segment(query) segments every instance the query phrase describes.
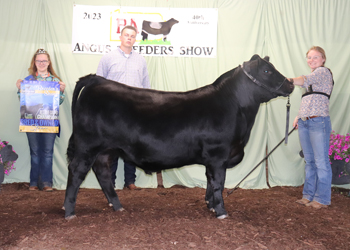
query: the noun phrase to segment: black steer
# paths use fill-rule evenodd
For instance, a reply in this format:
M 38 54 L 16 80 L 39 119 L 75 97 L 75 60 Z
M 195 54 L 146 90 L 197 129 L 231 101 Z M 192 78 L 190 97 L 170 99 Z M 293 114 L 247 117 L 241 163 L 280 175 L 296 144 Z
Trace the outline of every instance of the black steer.
M 172 18 L 165 22 L 156 22 L 144 21 L 143 20 L 141 36 L 142 34 L 142 40 L 148 39 L 148 34 L 158 35 L 161 34 L 163 35 L 163 41 L 166 41 L 167 36 L 170 32 L 173 25 L 179 22 L 173 18 Z
M 279 96 L 288 96 L 295 87 L 268 62 L 269 58 L 254 55 L 250 61 L 223 74 L 212 84 L 186 92 L 167 92 L 148 89 L 135 88 L 94 75 L 85 76 L 77 82 L 73 95 L 72 108 L 73 130 L 67 151 L 69 163 L 69 174 L 64 205 L 66 219 L 75 218 L 75 207 L 78 190 L 90 169 L 92 168 L 109 203 L 113 205 L 114 210 L 122 210 L 122 206 L 112 185 L 108 161 L 118 156 L 148 172 L 152 172 L 194 164 L 203 164 L 206 168 L 207 186 L 205 198 L 209 209 L 216 212 L 216 216 L 221 219 L 227 217 L 222 195 L 225 179 L 226 169 L 234 167 L 243 159 L 245 146 L 249 138 L 260 104 Z

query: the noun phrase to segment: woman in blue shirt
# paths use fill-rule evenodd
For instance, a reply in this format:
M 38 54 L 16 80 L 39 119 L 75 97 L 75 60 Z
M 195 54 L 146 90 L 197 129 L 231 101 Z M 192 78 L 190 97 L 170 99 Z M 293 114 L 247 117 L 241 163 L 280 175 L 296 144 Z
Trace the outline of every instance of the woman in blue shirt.
M 26 132 L 30 149 L 31 160 L 30 183 L 29 191 L 35 191 L 42 187 L 43 191 L 52 191 L 52 164 L 54 144 L 57 133 L 48 133 Z M 30 67 L 27 71 L 31 74 L 24 79 L 28 81 L 52 81 L 59 82 L 60 86 L 60 105 L 64 100 L 64 94 L 65 85 L 56 74 L 53 68 L 50 56 L 44 49 L 38 49 L 32 58 Z M 18 90 L 18 95 L 20 98 L 20 89 L 22 80 L 20 78 L 16 83 Z

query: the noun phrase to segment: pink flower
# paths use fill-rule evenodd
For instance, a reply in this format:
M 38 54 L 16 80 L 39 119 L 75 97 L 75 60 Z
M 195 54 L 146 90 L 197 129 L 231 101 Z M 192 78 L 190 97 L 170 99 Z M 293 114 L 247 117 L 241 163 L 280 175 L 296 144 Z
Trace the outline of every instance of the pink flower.
M 350 157 L 350 137 L 349 132 L 346 136 L 338 134 L 337 134 L 333 131 L 331 132 L 329 143 L 329 150 L 328 154 L 330 159 L 339 160 L 345 159 L 349 159 Z

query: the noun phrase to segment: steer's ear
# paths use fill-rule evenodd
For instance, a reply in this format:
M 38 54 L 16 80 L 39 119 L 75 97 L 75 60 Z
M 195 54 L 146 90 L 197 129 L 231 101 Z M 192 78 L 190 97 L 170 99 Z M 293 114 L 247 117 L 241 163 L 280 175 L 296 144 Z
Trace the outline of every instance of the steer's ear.
M 269 56 L 265 56 L 263 59 L 269 62 Z
M 254 54 L 250 60 L 251 61 L 259 59 L 261 57 L 259 55 L 255 54 L 255 56 Z

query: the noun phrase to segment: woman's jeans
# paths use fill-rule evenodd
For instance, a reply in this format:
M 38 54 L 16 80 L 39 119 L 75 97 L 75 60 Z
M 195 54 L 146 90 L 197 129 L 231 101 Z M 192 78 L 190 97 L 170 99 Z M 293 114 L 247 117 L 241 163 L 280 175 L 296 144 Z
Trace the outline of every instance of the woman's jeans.
M 27 135 L 30 149 L 31 161 L 30 182 L 30 186 L 35 186 L 52 187 L 52 182 L 53 174 L 52 167 L 54 146 L 54 142 L 56 137 L 56 133 L 26 133 Z
M 330 118 L 328 115 L 327 117 L 317 117 L 304 121 L 301 119 L 298 120 L 299 137 L 304 156 L 305 164 L 305 181 L 303 191 L 303 198 L 311 201 L 315 201 L 328 206 L 331 202 L 331 190 L 332 172 L 328 154 L 329 148 L 329 140 L 332 128 Z

